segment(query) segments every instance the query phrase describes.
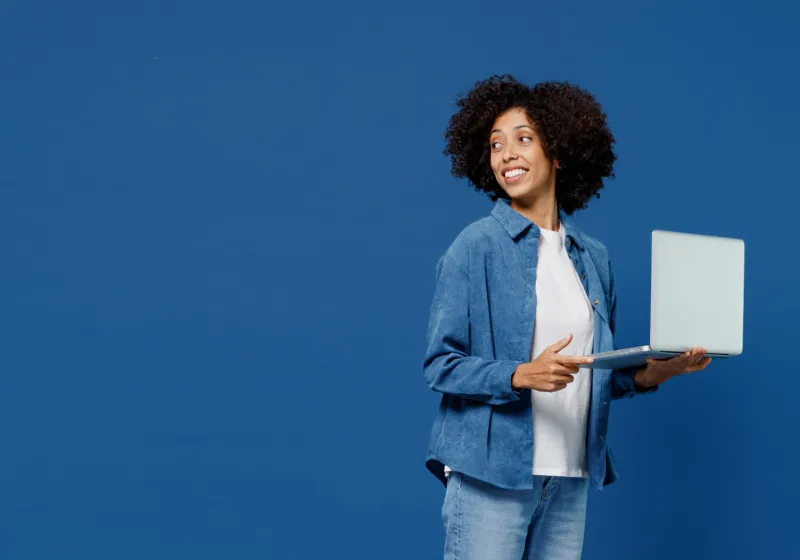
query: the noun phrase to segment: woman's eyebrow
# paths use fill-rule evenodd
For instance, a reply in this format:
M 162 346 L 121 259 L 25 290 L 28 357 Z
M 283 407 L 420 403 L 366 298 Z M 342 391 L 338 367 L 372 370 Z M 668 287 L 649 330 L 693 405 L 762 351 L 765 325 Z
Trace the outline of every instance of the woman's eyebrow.
M 525 124 L 521 125 L 519 125 L 514 127 L 515 129 L 528 128 L 532 130 L 534 129 L 529 125 Z M 490 134 L 492 134 L 496 132 L 502 132 L 501 130 L 497 129 L 493 129 Z

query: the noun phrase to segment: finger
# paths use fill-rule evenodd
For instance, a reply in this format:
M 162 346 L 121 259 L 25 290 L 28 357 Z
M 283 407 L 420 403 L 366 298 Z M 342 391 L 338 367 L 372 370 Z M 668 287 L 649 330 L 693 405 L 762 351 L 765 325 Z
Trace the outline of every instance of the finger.
M 677 374 L 681 374 L 688 373 L 694 371 L 703 358 L 703 354 L 700 353 L 698 348 L 694 348 L 688 352 L 681 355 L 680 360 L 676 360 L 676 365 L 678 368 Z
M 690 367 L 686 372 L 693 372 L 702 370 L 706 368 L 710 364 L 712 360 L 710 357 L 707 357 L 702 360 L 696 365 Z
M 568 384 L 562 383 L 554 383 L 550 385 L 550 392 L 554 392 L 565 389 L 567 385 Z
M 566 355 L 556 354 L 554 358 L 557 363 L 564 365 L 573 364 L 578 365 L 585 364 L 589 364 L 593 363 L 593 358 L 589 356 L 570 356 Z
M 570 375 L 552 373 L 546 377 L 542 380 L 546 386 L 553 385 L 568 385 L 574 381 L 575 379 Z
M 698 364 L 703 362 L 706 359 L 707 355 L 707 351 L 706 349 L 701 347 L 697 349 L 697 352 L 696 361 Z
M 704 356 L 700 356 L 690 364 L 690 367 L 698 367 L 705 359 L 705 357 Z
M 548 350 L 555 353 L 559 352 L 568 346 L 574 336 L 570 333 L 564 338 L 552 345 L 548 347 Z
M 692 371 L 696 371 L 702 361 L 696 361 L 692 360 L 687 363 L 684 364 L 682 368 L 680 368 L 680 373 L 687 373 Z
M 566 364 L 552 363 L 549 369 L 550 373 L 557 374 L 567 375 L 571 375 L 579 373 L 579 366 L 576 364 Z
M 685 366 L 680 372 L 681 374 L 695 372 L 703 369 L 711 362 L 711 358 L 708 356 L 704 356 L 698 361 L 693 361 L 685 365 Z
M 688 353 L 687 360 L 690 362 L 695 362 L 704 354 L 700 351 L 703 349 L 697 348 L 692 348 Z
M 665 360 L 672 367 L 674 367 L 682 371 L 691 366 L 694 362 L 694 351 L 690 350 L 672 358 Z

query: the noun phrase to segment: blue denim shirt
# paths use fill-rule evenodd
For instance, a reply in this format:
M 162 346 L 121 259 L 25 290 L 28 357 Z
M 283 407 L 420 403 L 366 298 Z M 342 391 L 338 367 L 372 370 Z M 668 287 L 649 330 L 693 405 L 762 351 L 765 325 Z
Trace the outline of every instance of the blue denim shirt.
M 513 391 L 510 379 L 518 364 L 530 361 L 536 306 L 535 284 L 540 230 L 537 226 L 512 208 L 507 201 L 499 199 L 490 214 L 465 227 L 437 262 L 435 292 L 431 308 L 423 370 L 429 388 L 443 394 L 432 429 L 425 466 L 445 484 L 444 466 L 502 488 L 515 490 L 532 489 L 533 428 L 530 390 Z M 559 215 L 567 230 L 567 250 L 595 312 L 594 353 L 614 349 L 616 298 L 610 260 L 604 245 L 580 231 L 563 212 Z M 587 460 L 591 486 L 600 488 L 617 480 L 617 474 L 607 440 L 610 401 L 654 390 L 637 391 L 632 378 L 637 368 L 625 370 L 594 369 L 587 434 Z

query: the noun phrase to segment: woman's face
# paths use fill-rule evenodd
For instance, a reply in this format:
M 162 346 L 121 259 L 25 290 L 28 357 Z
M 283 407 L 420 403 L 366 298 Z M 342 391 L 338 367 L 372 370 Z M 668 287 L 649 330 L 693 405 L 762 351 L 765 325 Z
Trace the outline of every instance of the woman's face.
M 512 108 L 497 117 L 490 133 L 490 163 L 496 179 L 498 183 L 511 199 L 522 200 L 533 199 L 549 188 L 554 188 L 556 162 L 551 162 L 545 154 L 539 139 L 525 110 L 520 108 Z

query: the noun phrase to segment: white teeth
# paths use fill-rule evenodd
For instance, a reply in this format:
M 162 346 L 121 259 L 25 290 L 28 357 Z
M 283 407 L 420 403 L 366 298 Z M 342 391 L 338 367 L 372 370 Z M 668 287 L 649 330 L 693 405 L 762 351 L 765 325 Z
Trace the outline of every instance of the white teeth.
M 515 177 L 523 174 L 527 172 L 526 170 L 522 169 L 515 169 L 505 173 L 504 176 L 507 178 Z

